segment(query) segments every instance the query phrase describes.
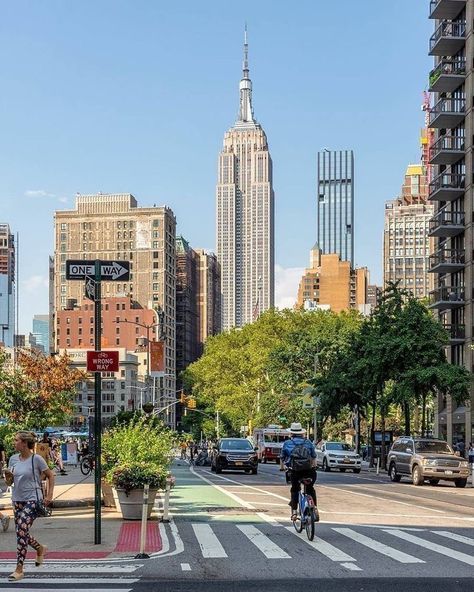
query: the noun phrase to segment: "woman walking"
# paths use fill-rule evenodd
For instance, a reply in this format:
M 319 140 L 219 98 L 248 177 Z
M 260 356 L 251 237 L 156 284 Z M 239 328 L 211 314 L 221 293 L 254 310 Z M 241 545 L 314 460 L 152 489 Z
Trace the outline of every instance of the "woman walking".
M 43 499 L 43 493 L 41 485 L 42 478 L 46 479 L 46 491 L 44 495 L 44 504 L 49 505 L 52 501 L 54 486 L 54 474 L 48 467 L 44 459 L 39 455 L 33 453 L 35 442 L 35 436 L 32 432 L 20 431 L 15 435 L 14 444 L 17 454 L 12 455 L 9 461 L 9 467 L 5 472 L 5 479 L 8 484 L 13 484 L 13 491 L 12 498 L 17 539 L 17 564 L 16 569 L 8 578 L 9 582 L 21 580 L 24 576 L 23 568 L 28 546 L 29 545 L 36 550 L 36 566 L 42 565 L 47 548 L 34 539 L 30 534 L 30 529 L 37 515 L 38 500 Z

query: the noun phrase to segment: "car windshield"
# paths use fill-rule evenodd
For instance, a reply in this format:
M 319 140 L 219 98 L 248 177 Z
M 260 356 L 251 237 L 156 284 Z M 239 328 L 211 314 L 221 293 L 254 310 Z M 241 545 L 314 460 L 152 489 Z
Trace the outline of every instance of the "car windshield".
M 252 444 L 248 440 L 242 439 L 231 439 L 229 440 L 222 440 L 220 447 L 221 449 L 230 450 L 253 450 Z
M 348 444 L 339 442 L 329 442 L 327 443 L 326 444 L 326 449 L 329 450 L 350 451 L 352 451 L 352 449 Z
M 425 453 L 448 454 L 453 454 L 453 452 L 449 445 L 445 442 L 441 441 L 415 441 L 415 449 L 417 453 Z
M 272 434 L 264 434 L 264 441 L 267 443 L 281 443 L 288 439 L 288 436 L 284 435 Z

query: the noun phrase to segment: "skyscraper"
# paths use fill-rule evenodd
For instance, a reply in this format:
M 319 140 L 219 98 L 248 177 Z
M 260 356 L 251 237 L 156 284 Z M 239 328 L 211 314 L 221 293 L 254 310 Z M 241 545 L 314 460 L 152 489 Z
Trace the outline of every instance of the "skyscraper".
M 352 150 L 338 151 L 330 151 L 326 149 L 318 153 L 317 170 L 317 242 L 323 254 L 337 253 L 343 261 L 349 261 L 354 268 L 354 158 Z
M 429 127 L 435 130 L 434 141 L 429 150 L 429 160 L 432 167 L 432 177 L 429 184 L 429 200 L 435 204 L 435 213 L 430 222 L 430 235 L 436 239 L 435 251 L 430 257 L 430 271 L 435 276 L 435 287 L 430 296 L 430 307 L 438 312 L 440 320 L 448 330 L 450 339 L 447 355 L 450 362 L 465 366 L 471 373 L 474 361 L 473 340 L 473 324 L 474 304 L 472 292 L 474 264 L 472 247 L 473 241 L 473 135 L 474 113 L 472 108 L 474 47 L 472 43 L 473 33 L 474 0 L 431 0 L 429 17 L 434 20 L 434 32 L 429 41 L 429 54 L 434 57 L 433 68 L 429 74 L 429 90 L 432 94 L 432 106 L 429 111 Z M 470 402 L 458 407 L 452 398 L 439 393 L 436 399 L 434 433 L 452 443 L 462 439 L 466 442 L 474 440 L 474 390 L 471 385 Z
M 261 312 L 274 306 L 274 196 L 272 180 L 272 164 L 265 132 L 254 116 L 252 102 L 252 83 L 249 76 L 247 36 L 245 32 L 243 70 L 243 75 L 240 85 L 240 102 L 238 118 L 233 127 L 225 134 L 223 149 L 219 155 L 216 197 L 217 205 L 216 219 L 217 223 L 217 257 L 221 267 L 221 277 L 223 328 L 240 327 L 256 319 Z
M 15 246 L 14 235 L 11 233 L 9 225 L 1 222 L 0 227 L 0 342 L 9 347 L 14 347 L 15 321 Z

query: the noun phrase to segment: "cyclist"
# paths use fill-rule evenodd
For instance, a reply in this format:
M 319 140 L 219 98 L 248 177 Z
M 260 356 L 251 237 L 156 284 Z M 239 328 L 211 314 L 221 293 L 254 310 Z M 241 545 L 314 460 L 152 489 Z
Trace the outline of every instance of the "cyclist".
M 304 478 L 311 479 L 311 483 L 306 485 L 306 491 L 313 499 L 315 506 L 315 520 L 319 523 L 319 513 L 317 507 L 317 502 L 314 484 L 316 480 L 316 453 L 313 443 L 305 437 L 305 432 L 300 423 L 295 422 L 290 425 L 291 438 L 284 442 L 281 453 L 280 466 L 280 471 L 287 469 L 287 481 L 291 482 L 291 499 L 289 503 L 291 507 L 291 518 L 294 522 L 297 518 L 298 497 L 301 485 L 300 480 Z

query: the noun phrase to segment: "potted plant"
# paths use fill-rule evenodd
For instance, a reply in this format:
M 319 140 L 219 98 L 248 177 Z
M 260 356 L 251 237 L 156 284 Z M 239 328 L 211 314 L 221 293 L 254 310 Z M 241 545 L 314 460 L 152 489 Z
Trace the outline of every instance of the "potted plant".
M 157 490 L 165 487 L 170 467 L 174 454 L 175 441 L 172 432 L 155 418 L 140 417 L 132 419 L 131 423 L 118 425 L 104 433 L 102 439 L 102 469 L 105 481 L 115 488 L 124 519 L 141 519 L 144 485 L 149 484 L 148 513 L 148 518 L 151 514 Z

